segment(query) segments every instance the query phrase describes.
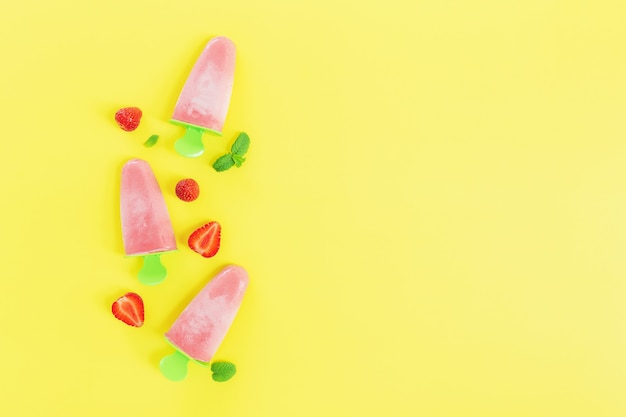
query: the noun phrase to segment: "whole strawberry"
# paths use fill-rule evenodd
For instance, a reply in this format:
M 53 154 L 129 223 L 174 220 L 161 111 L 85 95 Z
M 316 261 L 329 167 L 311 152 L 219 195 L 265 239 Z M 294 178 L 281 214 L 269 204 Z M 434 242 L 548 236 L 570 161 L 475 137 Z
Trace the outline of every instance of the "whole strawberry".
M 177 197 L 182 200 L 188 202 L 193 201 L 197 199 L 199 195 L 199 185 L 195 180 L 190 178 L 185 179 L 181 180 L 177 183 L 175 190 Z
M 138 126 L 140 122 L 142 115 L 142 111 L 137 107 L 125 107 L 127 108 L 122 108 L 115 113 L 115 119 L 118 124 L 122 130 L 127 131 L 134 131 Z

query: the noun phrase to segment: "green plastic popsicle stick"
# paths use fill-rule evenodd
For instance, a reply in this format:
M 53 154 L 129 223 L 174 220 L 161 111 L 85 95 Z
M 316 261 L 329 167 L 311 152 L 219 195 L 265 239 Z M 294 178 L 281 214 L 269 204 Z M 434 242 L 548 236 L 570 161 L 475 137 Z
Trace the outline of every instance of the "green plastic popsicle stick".
M 180 154 L 186 157 L 199 157 L 204 151 L 204 147 L 202 141 L 202 136 L 204 132 L 202 128 L 190 125 L 185 126 L 186 131 L 184 136 L 175 142 L 175 150 Z
M 177 350 L 175 352 L 169 355 L 162 358 L 160 362 L 160 369 L 163 375 L 167 378 L 172 381 L 181 381 L 186 377 L 187 373 L 187 366 L 189 359 L 186 355 Z
M 145 285 L 155 285 L 160 283 L 166 278 L 167 272 L 166 268 L 162 264 L 160 260 L 160 253 L 156 253 L 143 256 L 143 265 L 141 269 L 138 274 L 139 281 Z

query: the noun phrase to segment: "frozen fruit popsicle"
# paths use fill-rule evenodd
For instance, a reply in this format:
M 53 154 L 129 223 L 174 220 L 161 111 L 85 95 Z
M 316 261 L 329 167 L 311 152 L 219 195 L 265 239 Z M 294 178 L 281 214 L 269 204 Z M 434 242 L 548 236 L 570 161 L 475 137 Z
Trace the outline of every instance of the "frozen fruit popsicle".
M 168 379 L 176 381 L 184 379 L 187 372 L 187 361 L 191 359 L 203 365 L 209 365 L 214 355 L 230 327 L 238 311 L 249 281 L 248 275 L 245 269 L 236 265 L 231 265 L 226 267 L 213 278 L 194 298 L 182 312 L 165 335 L 166 339 L 176 348 L 176 352 L 163 358 L 160 363 L 160 368 L 162 372 Z
M 225 37 L 221 36 L 213 38 L 209 41 L 196 62 L 181 92 L 175 107 L 171 121 L 173 123 L 183 125 L 186 129 L 185 135 L 175 143 L 175 149 L 182 155 L 188 157 L 196 157 L 203 153 L 202 133 L 207 132 L 220 136 L 229 107 L 234 78 L 236 48 L 232 41 Z
M 165 279 L 167 272 L 160 260 L 160 253 L 177 250 L 176 241 L 168 211 L 160 187 L 150 166 L 144 159 L 133 159 L 126 162 L 122 169 L 121 178 L 120 206 L 122 233 L 126 256 L 142 256 L 144 260 L 143 266 L 139 273 L 139 281 L 147 285 L 156 285 Z

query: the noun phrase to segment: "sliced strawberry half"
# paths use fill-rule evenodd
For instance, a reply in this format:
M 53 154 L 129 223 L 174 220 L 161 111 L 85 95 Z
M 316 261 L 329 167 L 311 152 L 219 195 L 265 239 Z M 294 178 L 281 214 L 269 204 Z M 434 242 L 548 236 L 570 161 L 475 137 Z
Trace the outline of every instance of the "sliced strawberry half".
M 188 238 L 188 244 L 190 248 L 204 257 L 207 258 L 213 257 L 219 250 L 221 238 L 221 227 L 219 223 L 215 221 L 212 221 L 195 230 Z
M 128 325 L 135 327 L 141 327 L 144 322 L 144 306 L 142 298 L 137 293 L 129 292 L 116 300 L 112 306 L 112 312 L 115 317 Z

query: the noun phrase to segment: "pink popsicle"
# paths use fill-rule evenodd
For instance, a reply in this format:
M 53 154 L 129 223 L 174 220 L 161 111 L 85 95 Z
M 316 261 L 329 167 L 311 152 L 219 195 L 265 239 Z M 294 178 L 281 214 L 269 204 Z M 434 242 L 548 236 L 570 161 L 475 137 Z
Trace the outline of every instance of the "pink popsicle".
M 152 282 L 149 277 L 146 283 L 150 285 L 159 283 L 155 281 L 164 279 L 165 270 L 160 263 L 158 257 L 160 253 L 177 249 L 176 241 L 168 211 L 161 190 L 150 166 L 145 160 L 133 159 L 125 163 L 122 169 L 121 179 L 120 206 L 122 233 L 126 256 L 144 256 L 144 267 L 140 273 L 140 278 L 152 275 Z M 159 275 L 158 279 L 155 274 Z
M 166 339 L 180 351 L 189 357 L 200 362 L 209 363 L 228 331 L 238 311 L 249 281 L 247 271 L 240 266 L 230 265 L 225 268 L 201 290 L 183 311 L 165 335 Z
M 221 36 L 213 38 L 209 41 L 194 65 L 181 92 L 175 107 L 171 122 L 185 126 L 187 130 L 185 136 L 177 141 L 175 145 L 176 150 L 183 155 L 190 157 L 199 156 L 203 151 L 201 138 L 204 131 L 220 136 L 226 117 L 230 102 L 234 78 L 236 48 L 232 41 L 225 37 Z

